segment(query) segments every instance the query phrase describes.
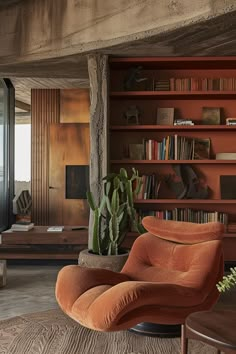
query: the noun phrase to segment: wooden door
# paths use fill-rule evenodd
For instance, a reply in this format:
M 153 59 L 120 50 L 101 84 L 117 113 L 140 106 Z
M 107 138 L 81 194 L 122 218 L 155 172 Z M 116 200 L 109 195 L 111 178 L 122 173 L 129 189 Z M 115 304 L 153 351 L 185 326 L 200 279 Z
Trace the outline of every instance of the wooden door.
M 89 208 L 86 199 L 70 199 L 66 198 L 66 166 L 75 165 L 89 166 L 89 158 L 90 154 L 89 149 L 89 124 L 85 123 L 67 123 L 63 124 L 50 124 L 49 173 L 49 225 L 88 225 L 89 213 Z

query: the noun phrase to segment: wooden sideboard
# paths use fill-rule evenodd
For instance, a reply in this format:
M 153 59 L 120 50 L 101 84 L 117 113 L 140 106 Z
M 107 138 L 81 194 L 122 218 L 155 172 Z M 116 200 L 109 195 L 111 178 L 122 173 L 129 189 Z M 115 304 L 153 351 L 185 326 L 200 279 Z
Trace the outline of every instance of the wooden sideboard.
M 77 260 L 79 252 L 83 249 L 87 248 L 88 244 L 88 230 L 72 230 L 72 227 L 65 227 L 62 232 L 47 232 L 48 226 L 35 226 L 32 230 L 25 232 L 19 232 L 6 231 L 1 233 L 0 250 L 0 259 L 8 260 L 13 259 L 20 259 L 24 260 L 29 259 L 44 259 Z M 124 247 L 131 247 L 132 244 L 137 235 L 128 235 L 123 244 Z

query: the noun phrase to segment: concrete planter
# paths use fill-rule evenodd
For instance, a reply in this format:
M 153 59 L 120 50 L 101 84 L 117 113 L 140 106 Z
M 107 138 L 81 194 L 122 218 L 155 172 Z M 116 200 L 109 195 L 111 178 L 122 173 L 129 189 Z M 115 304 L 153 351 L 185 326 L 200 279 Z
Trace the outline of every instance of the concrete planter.
M 129 253 L 119 254 L 121 255 L 104 256 L 91 253 L 90 253 L 88 249 L 87 249 L 80 252 L 78 262 L 80 266 L 92 268 L 97 268 L 108 269 L 116 272 L 120 272 L 128 258 Z
M 0 287 L 2 287 L 6 285 L 6 274 L 7 276 L 6 261 L 4 260 L 0 260 Z

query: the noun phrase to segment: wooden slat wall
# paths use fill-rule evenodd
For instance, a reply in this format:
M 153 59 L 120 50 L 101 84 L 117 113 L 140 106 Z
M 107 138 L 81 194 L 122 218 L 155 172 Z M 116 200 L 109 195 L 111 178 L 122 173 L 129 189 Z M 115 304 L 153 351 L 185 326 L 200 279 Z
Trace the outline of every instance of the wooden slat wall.
M 49 129 L 50 123 L 60 123 L 60 89 L 32 89 L 31 94 L 32 133 L 32 150 L 31 154 L 32 168 L 31 174 L 32 206 L 32 221 L 37 225 L 48 225 L 49 219 L 49 151 Z

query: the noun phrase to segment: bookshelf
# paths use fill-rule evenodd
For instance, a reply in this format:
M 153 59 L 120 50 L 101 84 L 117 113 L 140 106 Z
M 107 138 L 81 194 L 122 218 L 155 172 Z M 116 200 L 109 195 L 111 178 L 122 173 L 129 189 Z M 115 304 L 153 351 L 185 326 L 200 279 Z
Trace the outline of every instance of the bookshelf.
M 110 120 L 109 129 L 110 133 L 109 150 L 110 171 L 117 172 L 123 165 L 128 171 L 133 167 L 139 170 L 140 175 L 150 175 L 155 174 L 163 176 L 173 173 L 173 166 L 178 165 L 183 166 L 187 164 L 191 166 L 199 177 L 204 179 L 209 188 L 209 197 L 205 199 L 179 199 L 165 186 L 161 185 L 158 198 L 152 199 L 139 198 L 136 202 L 136 208 L 148 212 L 190 208 L 195 211 L 200 210 L 211 213 L 217 212 L 227 214 L 229 224 L 236 224 L 236 199 L 221 199 L 220 182 L 220 175 L 236 175 L 236 160 L 216 160 L 217 153 L 236 152 L 236 125 L 226 126 L 226 117 L 236 117 L 236 57 L 187 57 L 183 58 L 145 57 L 143 58 L 110 58 L 110 89 L 109 98 Z M 191 139 L 210 139 L 211 143 L 209 159 L 195 160 L 182 160 L 132 159 L 128 156 L 129 144 L 141 144 L 144 139 L 162 141 L 163 138 L 177 134 L 181 137 L 187 137 Z M 156 125 L 157 108 L 164 108 L 167 107 L 175 107 L 175 119 L 191 119 L 195 124 L 191 126 L 165 125 Z M 144 89 L 142 83 L 136 85 L 134 89 L 128 91 L 124 89 L 124 81 L 131 69 L 141 65 L 141 76 L 147 79 L 148 83 Z M 225 261 L 236 261 L 236 231 L 228 233 L 226 225 L 224 237 Z M 202 107 L 221 107 L 221 124 L 213 125 L 204 125 L 202 119 Z M 189 90 L 175 90 L 155 91 L 155 80 L 172 80 L 172 89 L 174 81 L 178 82 L 178 89 L 182 79 L 183 84 L 182 88 L 186 88 L 186 82 L 198 82 L 200 86 L 189 86 Z M 125 113 L 130 106 L 137 106 L 140 114 L 138 124 L 127 124 Z M 207 90 L 192 90 L 205 85 L 210 85 Z M 130 233 L 133 238 L 136 233 Z M 209 89 L 213 85 L 215 89 Z

